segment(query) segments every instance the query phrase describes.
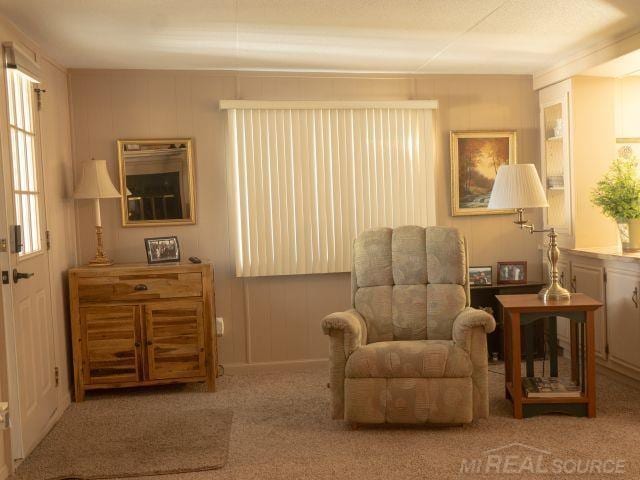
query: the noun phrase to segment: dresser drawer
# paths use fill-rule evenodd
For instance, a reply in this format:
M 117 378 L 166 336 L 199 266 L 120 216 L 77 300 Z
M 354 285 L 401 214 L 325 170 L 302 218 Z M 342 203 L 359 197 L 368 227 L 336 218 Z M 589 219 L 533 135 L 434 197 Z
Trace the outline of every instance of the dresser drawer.
M 92 277 L 78 277 L 78 298 L 81 303 L 98 303 L 116 301 L 129 301 L 153 299 L 192 297 L 199 297 L 203 295 L 202 273 L 167 273 Z

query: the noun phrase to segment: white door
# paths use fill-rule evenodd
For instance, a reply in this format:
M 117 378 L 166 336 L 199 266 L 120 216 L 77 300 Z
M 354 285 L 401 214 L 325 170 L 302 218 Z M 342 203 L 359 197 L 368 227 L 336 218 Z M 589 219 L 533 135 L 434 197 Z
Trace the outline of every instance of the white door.
M 601 266 L 572 261 L 571 266 L 572 281 L 571 282 L 572 287 L 576 292 L 583 293 L 603 303 L 605 299 L 604 274 L 604 268 Z M 603 307 L 595 311 L 595 352 L 597 356 L 603 359 L 607 358 L 606 349 L 606 328 L 605 309 Z
M 10 453 L 9 444 L 10 446 L 9 432 L 5 428 L 2 415 L 0 415 L 0 480 L 9 476 L 11 463 L 9 453 Z M 6 395 L 7 390 L 5 384 L 4 371 L 0 371 L 0 413 L 7 403 L 8 399 Z M 0 339 L 0 358 L 6 358 L 3 341 Z M 0 310 L 0 328 L 2 325 L 2 314 Z
M 45 216 L 42 166 L 38 133 L 38 116 L 34 92 L 35 84 L 15 71 L 7 70 L 7 100 L 8 104 L 10 155 L 3 161 L 4 172 L 11 172 L 9 180 L 5 177 L 5 200 L 7 204 L 8 223 L 21 226 L 21 245 L 18 252 L 11 251 L 9 265 L 9 280 L 13 317 L 12 334 L 9 338 L 13 355 L 9 355 L 9 368 L 15 370 L 9 374 L 17 391 L 10 397 L 19 404 L 11 406 L 14 415 L 18 416 L 19 426 L 13 440 L 15 458 L 25 457 L 45 435 L 57 407 L 54 343 L 48 254 L 45 238 Z M 8 235 L 12 238 L 12 229 Z
M 607 278 L 606 299 L 609 352 L 609 360 L 640 372 L 640 349 L 638 345 L 640 338 L 640 301 L 639 297 L 640 283 L 640 276 L 635 272 L 617 268 L 607 268 Z

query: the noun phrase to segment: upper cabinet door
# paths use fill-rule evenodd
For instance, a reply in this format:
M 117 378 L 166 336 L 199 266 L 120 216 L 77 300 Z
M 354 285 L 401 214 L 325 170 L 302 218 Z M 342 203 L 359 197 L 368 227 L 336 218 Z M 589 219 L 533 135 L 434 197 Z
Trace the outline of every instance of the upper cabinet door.
M 140 355 L 140 334 L 139 307 L 134 305 L 122 305 L 118 306 L 80 307 L 80 319 L 82 326 L 84 357 L 83 371 L 85 384 L 98 384 L 136 382 L 141 379 L 142 365 Z
M 181 300 L 161 303 L 153 303 L 144 305 L 149 379 L 154 380 L 201 377 L 206 374 L 204 321 L 202 301 Z
M 543 213 L 545 228 L 554 227 L 560 236 L 560 243 L 564 246 L 572 247 L 570 239 L 573 235 L 572 220 L 571 167 L 569 106 L 570 84 L 565 82 L 540 91 L 540 123 L 541 145 L 541 176 L 549 206 Z

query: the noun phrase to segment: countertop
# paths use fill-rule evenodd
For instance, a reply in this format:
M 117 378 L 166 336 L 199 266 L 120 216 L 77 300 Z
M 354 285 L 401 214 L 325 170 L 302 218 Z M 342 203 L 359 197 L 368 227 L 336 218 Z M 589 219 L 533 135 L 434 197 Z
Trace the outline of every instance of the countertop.
M 565 253 L 592 258 L 596 258 L 604 260 L 612 260 L 640 264 L 640 252 L 627 253 L 623 253 L 620 247 L 612 246 L 610 247 L 598 247 L 576 248 L 572 249 L 568 248 L 561 248 L 561 252 Z

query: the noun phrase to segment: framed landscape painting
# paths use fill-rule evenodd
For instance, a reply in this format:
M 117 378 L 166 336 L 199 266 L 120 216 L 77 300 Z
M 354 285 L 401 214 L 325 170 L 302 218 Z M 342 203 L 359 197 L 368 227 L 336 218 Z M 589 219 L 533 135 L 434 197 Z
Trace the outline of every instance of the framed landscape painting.
M 498 169 L 502 165 L 516 163 L 516 131 L 451 131 L 451 204 L 453 216 L 499 214 L 512 213 L 512 210 L 487 210 L 488 203 Z

